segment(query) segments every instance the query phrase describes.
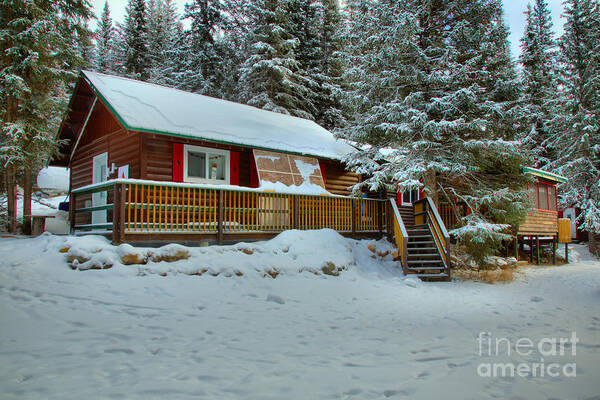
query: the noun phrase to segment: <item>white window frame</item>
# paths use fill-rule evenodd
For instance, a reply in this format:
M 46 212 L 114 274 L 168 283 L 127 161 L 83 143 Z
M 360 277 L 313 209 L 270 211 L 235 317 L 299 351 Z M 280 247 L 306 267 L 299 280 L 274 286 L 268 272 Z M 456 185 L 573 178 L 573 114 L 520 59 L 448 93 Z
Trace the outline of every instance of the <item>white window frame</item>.
M 417 189 L 411 189 L 404 192 L 401 192 L 401 205 L 405 206 L 409 206 L 413 205 L 413 203 L 419 200 L 419 190 Z M 407 192 L 411 194 L 409 194 L 410 200 L 410 202 L 405 202 L 404 199 L 404 194 Z M 416 197 L 417 198 L 413 198 L 413 193 Z
M 230 151 L 226 150 L 190 145 L 184 145 L 184 149 L 183 176 L 184 182 L 193 183 L 222 184 L 230 184 Z M 208 153 L 225 156 L 225 180 L 192 177 L 188 176 L 188 155 L 190 151 L 207 153 L 205 159 L 206 164 L 205 169 L 208 175 L 209 167 L 209 160 Z

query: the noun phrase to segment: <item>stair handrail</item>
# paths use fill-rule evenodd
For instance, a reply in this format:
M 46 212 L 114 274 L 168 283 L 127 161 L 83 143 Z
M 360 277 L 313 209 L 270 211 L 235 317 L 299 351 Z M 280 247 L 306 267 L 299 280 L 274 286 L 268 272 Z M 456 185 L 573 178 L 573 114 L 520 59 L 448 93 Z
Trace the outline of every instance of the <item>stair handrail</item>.
M 425 212 L 435 244 L 442 259 L 447 274 L 450 274 L 451 261 L 450 254 L 450 237 L 446 227 L 434 203 L 430 197 L 426 197 L 416 203 L 425 202 Z
M 406 274 L 408 251 L 408 243 L 409 237 L 400 213 L 394 198 L 389 199 L 391 206 L 392 210 L 392 214 L 394 221 L 393 227 L 394 239 L 399 252 L 402 268 Z

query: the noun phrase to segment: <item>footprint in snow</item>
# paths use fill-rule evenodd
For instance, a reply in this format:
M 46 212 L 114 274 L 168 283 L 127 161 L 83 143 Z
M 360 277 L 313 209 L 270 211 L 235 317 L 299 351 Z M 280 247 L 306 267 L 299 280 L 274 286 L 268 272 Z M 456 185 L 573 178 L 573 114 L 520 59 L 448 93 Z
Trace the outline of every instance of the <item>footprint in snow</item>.
M 406 286 L 414 288 L 416 288 L 418 284 L 417 283 L 417 282 L 411 279 L 406 279 L 404 282 Z
M 541 302 L 545 299 L 544 298 L 537 296 L 532 296 L 530 299 L 531 302 Z
M 285 303 L 284 299 L 280 296 L 273 294 L 269 294 L 266 299 L 266 301 L 281 304 L 285 304 Z

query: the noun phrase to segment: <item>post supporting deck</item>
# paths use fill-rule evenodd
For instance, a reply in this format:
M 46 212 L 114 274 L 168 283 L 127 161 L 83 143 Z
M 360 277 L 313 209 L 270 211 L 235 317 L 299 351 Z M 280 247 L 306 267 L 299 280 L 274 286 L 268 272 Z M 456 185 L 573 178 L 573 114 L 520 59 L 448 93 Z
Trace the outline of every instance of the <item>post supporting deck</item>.
M 218 244 L 222 244 L 223 240 L 223 222 L 224 216 L 223 212 L 224 200 L 223 191 L 219 189 L 218 194 L 218 212 L 217 235 L 217 240 Z

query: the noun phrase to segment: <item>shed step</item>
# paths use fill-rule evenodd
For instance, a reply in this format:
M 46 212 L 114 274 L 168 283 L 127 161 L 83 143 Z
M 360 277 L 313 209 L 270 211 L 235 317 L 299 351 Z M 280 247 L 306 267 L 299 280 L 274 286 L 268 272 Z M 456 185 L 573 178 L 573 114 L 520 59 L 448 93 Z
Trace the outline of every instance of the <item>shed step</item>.
M 412 265 L 419 264 L 442 264 L 443 266 L 443 261 L 439 260 L 417 260 L 419 261 L 414 260 L 410 260 L 406 262 L 409 264 L 414 264 Z
M 429 257 L 435 257 L 439 258 L 439 255 L 436 251 L 436 253 L 426 253 L 412 254 L 408 254 L 408 255 L 409 260 L 410 258 Z M 421 250 L 423 249 L 418 249 Z
M 413 267 L 407 268 L 407 271 L 428 271 L 433 270 L 438 271 L 442 271 L 446 268 L 443 267 L 426 266 L 422 267 Z
M 431 236 L 431 234 L 429 230 L 417 230 L 407 229 L 407 233 L 410 239 L 412 237 L 427 236 Z
M 421 238 L 430 238 L 432 237 L 431 234 L 427 234 L 411 235 L 409 233 L 409 243 L 411 239 L 416 238 L 414 239 Z
M 432 241 L 411 241 L 407 242 L 407 244 L 408 246 L 413 245 L 417 245 L 417 247 L 421 247 L 418 245 L 431 245 L 436 244 Z M 415 246 L 411 247 L 414 248 L 414 247 Z M 427 246 L 430 247 L 432 246 Z
M 438 274 L 413 274 L 411 275 L 415 275 L 420 278 L 442 278 L 446 279 L 450 277 L 445 273 L 440 273 Z

